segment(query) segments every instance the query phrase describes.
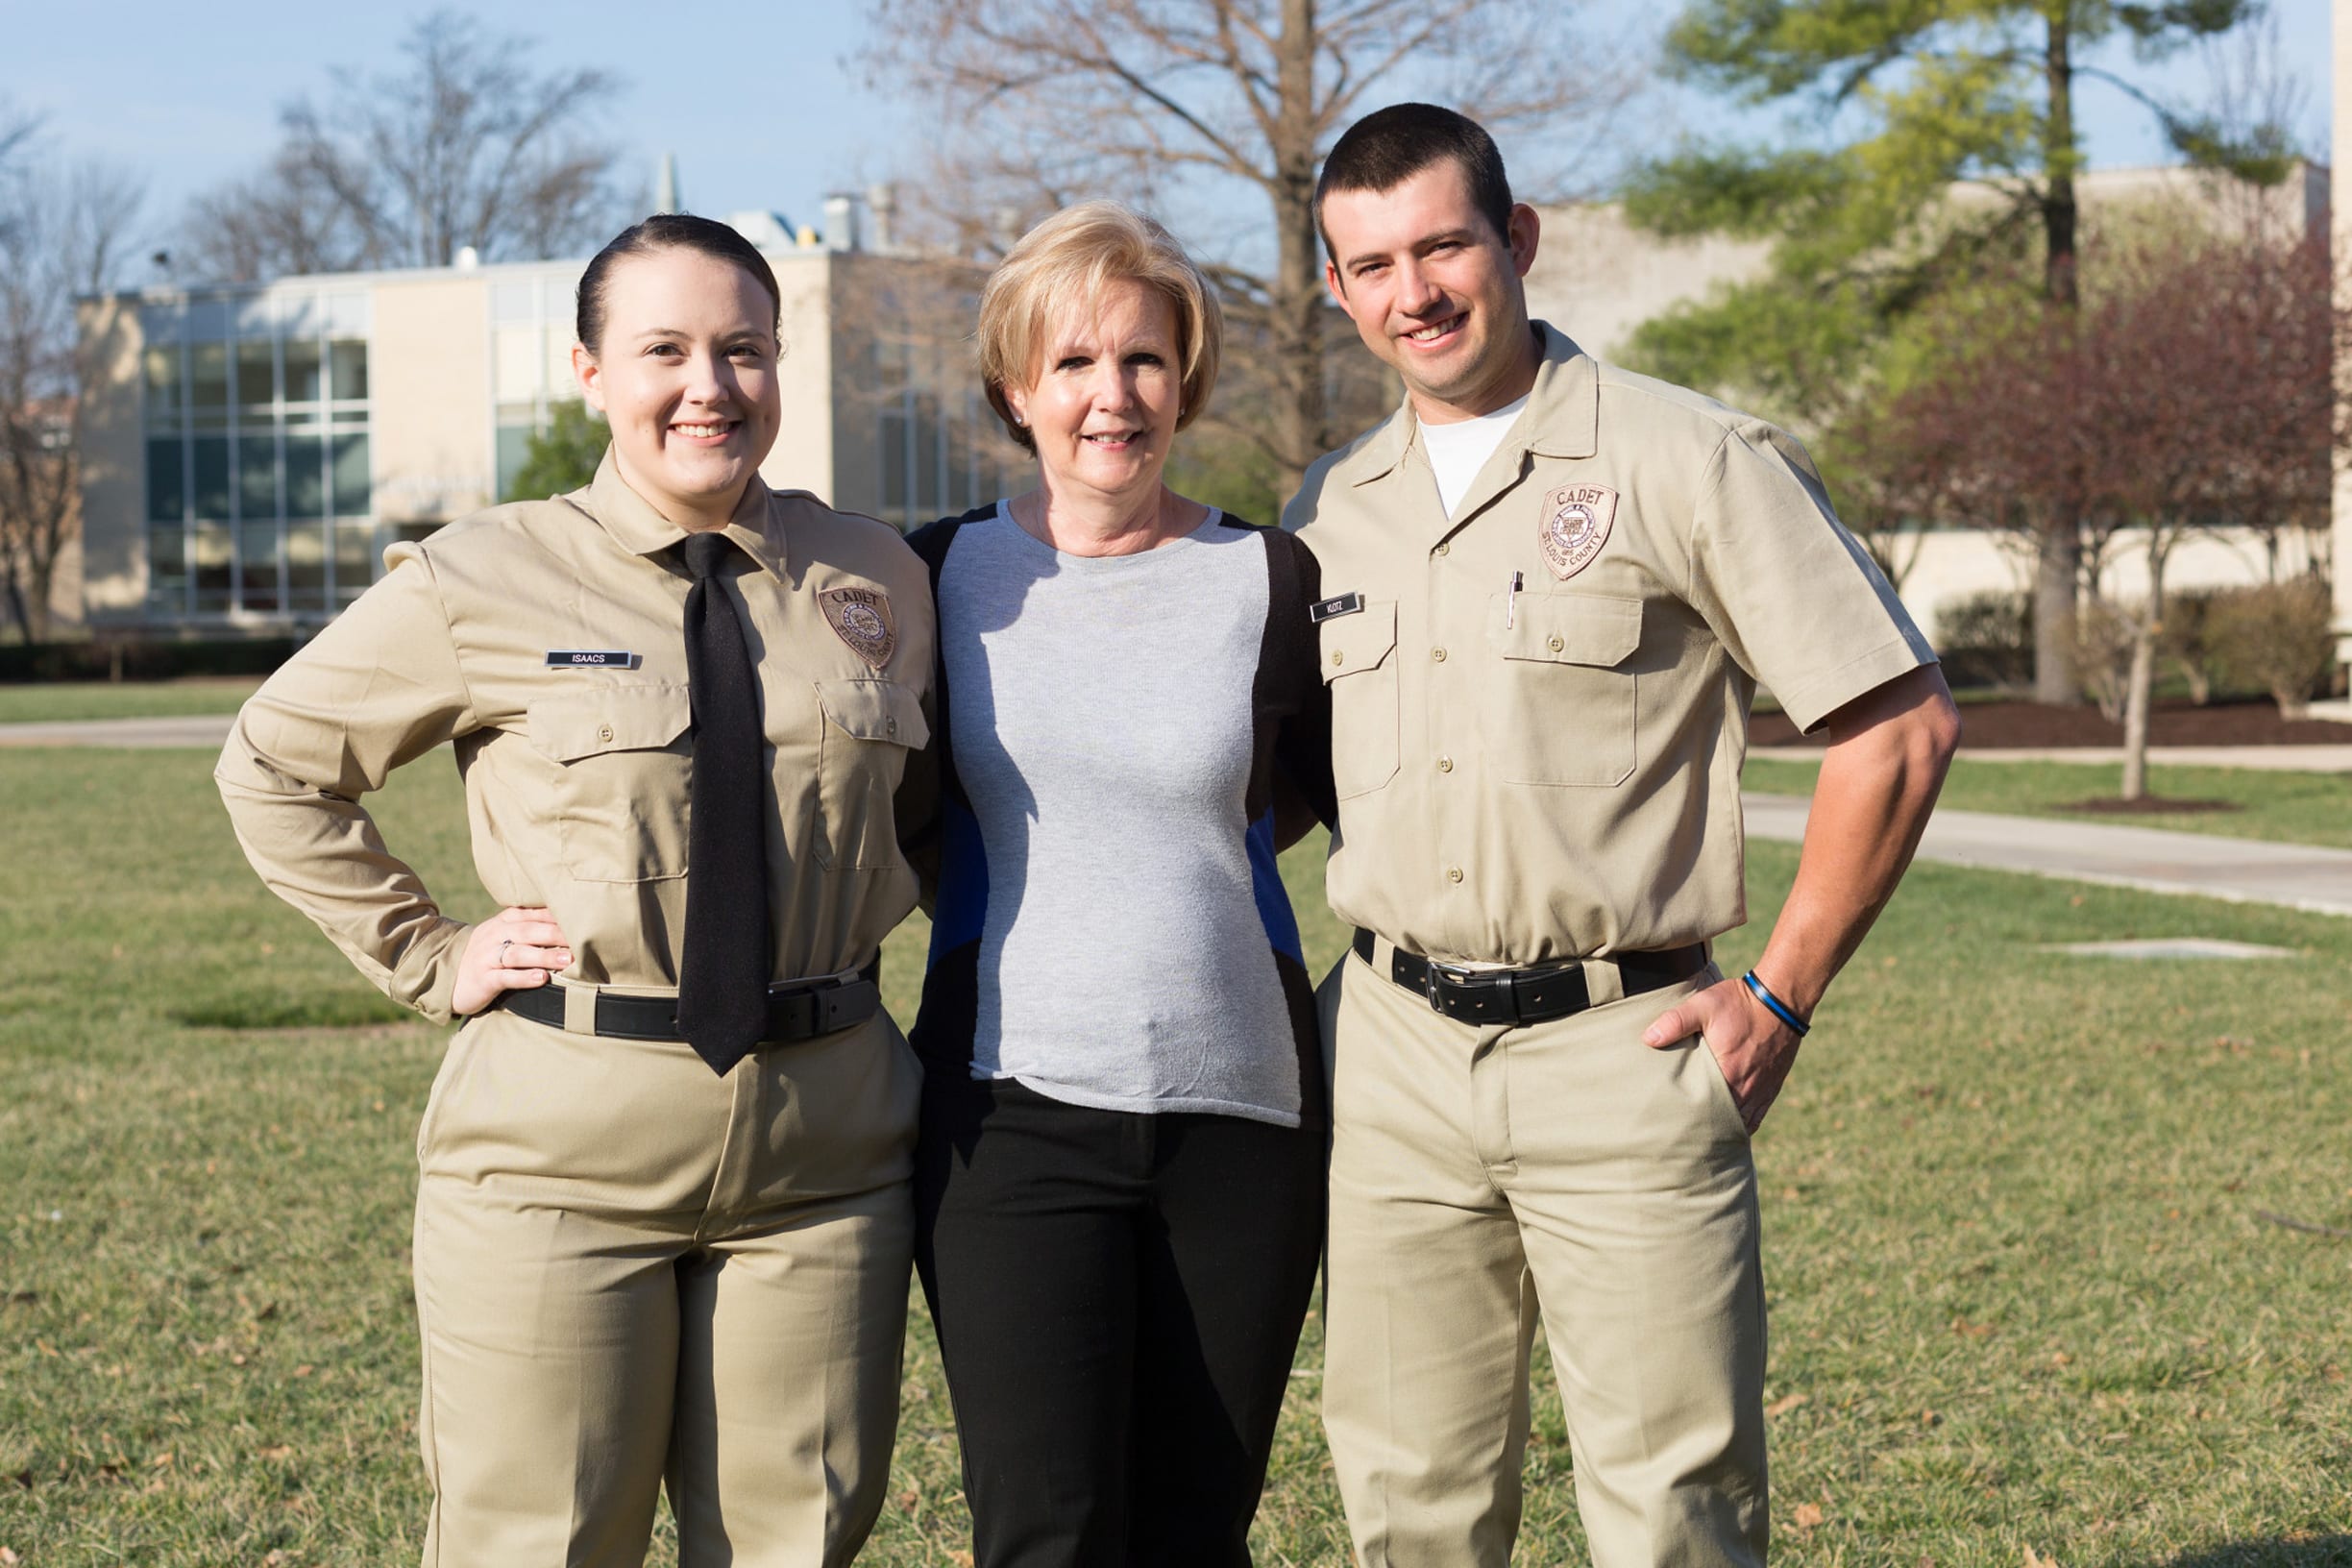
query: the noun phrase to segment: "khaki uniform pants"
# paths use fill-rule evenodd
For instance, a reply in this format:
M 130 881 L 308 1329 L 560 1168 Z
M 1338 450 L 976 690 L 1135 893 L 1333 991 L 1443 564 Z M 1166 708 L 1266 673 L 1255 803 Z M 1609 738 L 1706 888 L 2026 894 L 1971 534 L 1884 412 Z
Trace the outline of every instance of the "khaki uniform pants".
M 721 1080 L 686 1045 L 566 1034 L 500 1010 L 469 1021 L 452 1044 L 422 1122 L 414 1260 L 424 1366 L 420 1442 L 435 1499 L 423 1556 L 427 1568 L 640 1568 L 665 1478 L 686 1567 L 815 1568 L 849 1562 L 879 1511 L 893 1441 L 913 1229 L 908 1177 L 921 1070 L 887 1015 L 829 1038 L 761 1048 Z
M 1621 1000 L 1613 967 L 1586 967 L 1597 1005 L 1572 1017 L 1523 1028 L 1468 1026 L 1447 1019 L 1351 954 L 1324 984 L 1325 1022 L 1335 1051 L 1324 1416 L 1353 1537 L 1364 1568 L 1450 1568 L 1507 1564 L 1521 1517 L 1521 1461 L 1529 1424 L 1528 1364 L 1540 1304 L 1565 1407 L 1580 1509 L 1597 1568 L 1762 1563 L 1767 1514 L 1762 1390 L 1765 1342 L 1755 1186 L 1750 1147 L 1727 1086 L 1702 1041 L 1653 1051 L 1639 1038 L 1656 1015 L 1719 975 Z

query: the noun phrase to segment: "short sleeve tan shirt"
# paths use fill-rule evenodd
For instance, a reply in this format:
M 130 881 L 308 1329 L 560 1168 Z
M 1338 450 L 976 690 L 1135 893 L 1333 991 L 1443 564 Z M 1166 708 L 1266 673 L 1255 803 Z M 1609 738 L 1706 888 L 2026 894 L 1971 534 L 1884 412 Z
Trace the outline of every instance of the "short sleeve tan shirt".
M 1329 616 L 1319 624 L 1321 667 L 1333 699 L 1333 761 L 1340 813 L 1326 883 L 1335 912 L 1408 949 L 1446 962 L 1521 964 L 1677 946 L 1713 938 L 1745 920 L 1739 778 L 1750 701 L 1760 679 L 1801 727 L 1934 657 L 1882 575 L 1835 518 L 1811 460 L 1786 433 L 1694 393 L 1599 363 L 1541 322 L 1543 360 L 1527 407 L 1448 519 L 1409 407 L 1311 470 L 1284 521 L 1317 556 Z
M 693 737 L 682 616 L 690 578 L 673 547 L 686 537 L 621 479 L 609 454 L 591 486 L 565 497 L 491 508 L 386 553 L 390 572 L 266 682 L 241 712 L 215 773 L 242 845 L 267 883 L 313 920 L 392 997 L 446 1022 L 465 927 L 448 919 L 357 803 L 397 767 L 449 740 L 464 779 L 477 873 L 500 905 L 546 905 L 574 946 L 570 984 L 658 992 L 675 989 L 684 921 Z M 772 492 L 755 478 L 726 533 L 743 551 L 725 582 L 746 625 L 767 738 L 771 916 L 777 980 L 837 973 L 862 966 L 915 901 L 915 880 L 898 849 L 892 804 L 912 755 L 925 744 L 935 630 L 923 567 L 885 524 L 833 511 L 804 492 Z

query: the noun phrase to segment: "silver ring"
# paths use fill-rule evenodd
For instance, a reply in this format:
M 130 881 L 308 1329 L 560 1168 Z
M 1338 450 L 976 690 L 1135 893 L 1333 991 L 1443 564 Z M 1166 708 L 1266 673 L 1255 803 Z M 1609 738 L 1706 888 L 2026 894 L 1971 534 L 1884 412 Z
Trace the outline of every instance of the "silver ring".
M 497 967 L 506 967 L 506 950 L 513 945 L 513 939 L 507 939 L 502 942 L 497 957 Z

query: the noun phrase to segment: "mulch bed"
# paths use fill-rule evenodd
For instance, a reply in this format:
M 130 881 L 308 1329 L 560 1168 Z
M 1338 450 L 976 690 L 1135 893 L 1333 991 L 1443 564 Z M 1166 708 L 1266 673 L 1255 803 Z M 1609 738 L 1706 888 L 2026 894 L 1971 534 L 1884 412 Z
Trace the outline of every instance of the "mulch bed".
M 2182 700 L 2159 703 L 2150 718 L 2150 744 L 2160 746 L 2352 745 L 2352 725 L 2324 720 L 2283 721 L 2269 700 L 2222 702 L 2199 707 Z M 2122 746 L 2122 726 L 2105 722 L 2095 706 L 2062 707 L 2019 700 L 1963 703 L 1963 749 L 2115 747 Z M 1750 731 L 1751 746 L 1825 745 L 1825 732 L 1801 736 L 1786 716 L 1776 712 L 1752 715 Z

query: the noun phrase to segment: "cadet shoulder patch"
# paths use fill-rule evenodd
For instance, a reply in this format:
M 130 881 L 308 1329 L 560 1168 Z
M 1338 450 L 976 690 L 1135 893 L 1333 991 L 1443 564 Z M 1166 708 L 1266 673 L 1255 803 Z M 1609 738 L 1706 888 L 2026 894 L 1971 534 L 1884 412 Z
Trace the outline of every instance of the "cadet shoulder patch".
M 1619 496 L 1611 487 L 1590 484 L 1571 484 L 1555 488 L 1544 496 L 1538 528 L 1539 545 L 1545 560 L 1556 576 L 1564 581 L 1585 568 L 1598 555 L 1609 537 Z
M 859 588 L 837 588 L 821 591 L 818 598 L 828 625 L 860 658 L 878 673 L 886 664 L 895 648 L 895 627 L 887 594 L 877 590 Z

